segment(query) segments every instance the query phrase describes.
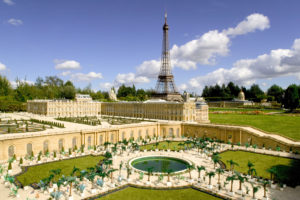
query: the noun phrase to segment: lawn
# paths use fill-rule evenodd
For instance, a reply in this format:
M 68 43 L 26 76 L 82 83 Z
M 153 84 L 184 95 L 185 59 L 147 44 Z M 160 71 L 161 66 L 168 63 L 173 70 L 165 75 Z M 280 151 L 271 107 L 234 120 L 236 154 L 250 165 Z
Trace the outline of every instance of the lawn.
M 100 200 L 120 200 L 118 199 L 127 200 L 133 200 L 131 199 L 138 200 L 187 200 L 191 199 L 196 200 L 219 200 L 220 198 L 215 197 L 211 195 L 201 192 L 191 188 L 187 189 L 169 190 L 160 190 L 142 189 L 130 187 L 127 188 L 122 190 L 103 197 L 97 199 Z
M 104 157 L 102 156 L 85 156 L 83 157 L 76 158 L 60 161 L 47 163 L 45 164 L 29 167 L 27 171 L 23 174 L 19 176 L 17 176 L 17 178 L 22 184 L 24 186 L 34 183 L 37 183 L 42 179 L 49 177 L 50 173 L 49 171 L 53 169 L 61 169 L 61 177 L 62 175 L 69 176 L 74 166 L 82 170 L 90 167 L 94 167 L 99 161 L 104 159 Z
M 300 128 L 300 116 L 278 115 L 253 115 L 233 114 L 209 114 L 210 122 L 219 124 L 242 125 L 246 125 L 255 127 L 265 131 L 273 133 L 291 138 L 295 140 L 300 140 L 300 136 L 299 132 Z
M 169 146 L 170 151 L 171 150 L 176 150 L 174 149 L 178 150 L 185 149 L 183 148 L 185 147 L 177 145 L 180 143 L 184 143 L 183 142 L 173 141 L 172 140 Z M 145 149 L 149 150 L 156 149 L 155 143 L 146 145 L 140 147 L 140 150 L 144 150 Z M 159 142 L 158 149 L 163 150 L 167 150 L 168 148 L 168 143 L 164 141 L 165 142 Z
M 210 107 L 209 110 L 211 112 L 218 111 L 222 111 L 227 112 L 225 111 L 241 112 L 249 112 L 253 111 L 251 112 L 257 111 L 267 113 L 276 112 L 281 113 L 285 111 L 281 109 L 261 109 L 245 108 L 224 108 Z
M 266 170 L 274 166 L 275 166 L 279 173 L 281 174 L 279 178 L 284 182 L 292 185 L 299 184 L 300 180 L 299 165 L 300 167 L 300 160 L 291 159 L 287 158 L 273 156 L 260 154 L 256 153 L 241 151 L 227 151 L 220 154 L 222 162 L 226 163 L 225 164 L 227 169 L 231 168 L 227 161 L 232 160 L 240 166 L 234 166 L 234 170 L 247 174 L 248 170 L 247 163 L 248 165 L 248 161 L 252 162 L 257 172 L 257 176 L 266 178 L 270 178 L 270 174 Z

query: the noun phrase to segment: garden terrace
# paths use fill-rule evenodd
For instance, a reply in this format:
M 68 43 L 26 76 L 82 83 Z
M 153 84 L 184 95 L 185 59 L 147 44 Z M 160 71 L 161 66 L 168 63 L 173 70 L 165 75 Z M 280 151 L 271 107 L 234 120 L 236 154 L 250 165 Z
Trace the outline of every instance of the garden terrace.
M 86 156 L 64 160 L 51 162 L 39 165 L 31 166 L 26 169 L 28 170 L 22 169 L 26 171 L 16 176 L 17 180 L 24 186 L 39 182 L 41 180 L 50 176 L 50 170 L 59 169 L 61 169 L 61 173 L 60 176 L 55 177 L 55 181 L 63 175 L 68 176 L 72 171 L 74 166 L 82 170 L 85 170 L 90 167 L 94 167 L 96 165 L 102 160 L 105 158 L 102 156 L 96 156 L 88 155 L 90 156 Z
M 144 145 L 140 147 L 140 150 L 156 150 L 154 149 L 164 150 L 171 149 L 169 150 L 174 151 L 183 150 L 188 147 L 192 147 L 194 145 L 190 144 L 183 143 L 185 142 L 183 141 L 173 141 L 169 140 L 169 142 L 165 141 L 161 142 L 158 142 L 158 146 L 156 142 L 154 142 L 150 144 Z
M 136 119 L 128 118 L 114 117 L 102 116 L 102 120 L 112 125 L 120 125 L 127 124 L 140 123 L 144 121 L 147 121 L 145 120 Z
M 47 129 L 52 129 L 54 125 L 50 123 L 43 123 L 39 121 L 27 120 L 0 120 L 0 134 L 16 133 L 35 132 L 43 131 Z
M 276 134 L 293 139 L 298 141 L 300 140 L 300 136 L 299 132 L 300 128 L 300 116 L 294 116 L 283 114 L 263 115 L 265 114 L 236 114 L 232 113 L 224 114 L 216 114 L 210 113 L 210 119 L 212 123 L 221 124 L 236 125 L 249 126 L 260 129 L 264 131 Z
M 182 189 L 163 190 L 151 189 L 145 189 L 130 187 L 124 189 L 102 197 L 95 199 L 96 200 L 120 200 L 118 199 L 127 200 L 133 200 L 131 199 L 140 200 L 177 200 L 188 199 L 207 200 L 217 200 L 222 199 L 197 190 L 192 188 Z
M 300 178 L 299 180 L 300 174 L 299 170 L 300 164 L 300 160 L 282 157 L 277 156 L 267 155 L 257 153 L 242 151 L 225 151 L 227 152 L 220 153 L 221 161 L 225 164 L 227 169 L 230 169 L 229 160 L 232 160 L 238 164 L 234 168 L 234 170 L 238 171 L 245 174 L 248 174 L 248 161 L 254 164 L 254 168 L 257 174 L 256 176 L 270 179 L 270 174 L 267 170 L 271 168 L 275 169 L 275 178 L 278 182 L 287 184 L 293 186 L 300 185 Z
M 101 125 L 101 120 L 96 116 L 91 116 L 87 117 L 88 116 L 84 117 L 60 117 L 55 119 L 68 122 L 71 122 L 81 124 L 89 125 L 94 126 Z

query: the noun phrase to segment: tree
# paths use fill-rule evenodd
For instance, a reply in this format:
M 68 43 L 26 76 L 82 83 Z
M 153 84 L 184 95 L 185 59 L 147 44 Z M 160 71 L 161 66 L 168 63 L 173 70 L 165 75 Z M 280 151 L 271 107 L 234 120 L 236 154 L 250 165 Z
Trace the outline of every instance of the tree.
M 72 186 L 75 181 L 76 181 L 76 177 L 74 176 L 68 176 L 66 179 L 67 183 L 68 182 L 70 186 L 70 191 L 69 195 L 71 198 L 72 194 Z
M 250 161 L 249 160 L 247 164 L 248 168 L 248 172 L 253 166 L 254 168 L 254 164 Z
M 196 168 L 195 167 L 193 164 L 189 164 L 186 166 L 189 172 L 189 176 L 191 180 L 192 179 L 191 175 L 191 171 Z
M 75 97 L 76 90 L 72 82 L 71 81 L 67 81 L 61 89 L 61 98 L 70 99 L 74 99 Z
M 171 169 L 167 169 L 166 174 L 167 172 L 168 178 L 168 182 L 170 182 L 170 176 L 173 172 L 173 170 Z
M 215 172 L 211 171 L 212 172 L 206 172 L 206 174 L 209 178 L 209 185 L 211 185 L 211 177 L 214 177 L 215 176 Z
M 148 177 L 148 181 L 150 181 L 150 176 L 152 175 L 153 171 L 153 167 L 149 167 L 148 169 L 147 167 Z
M 199 180 L 201 177 L 201 171 L 203 170 L 204 172 L 205 168 L 204 166 L 197 166 L 198 176 Z
M 94 181 L 97 174 L 96 174 L 94 170 L 96 169 L 93 168 L 89 168 L 89 172 L 86 177 L 91 183 L 92 187 L 93 190 L 94 188 Z
M 214 154 L 212 157 L 213 162 L 214 164 L 214 168 L 215 168 L 217 163 L 219 162 L 221 158 L 218 154 Z
M 220 186 L 220 175 L 224 173 L 225 172 L 224 169 L 220 168 L 218 168 L 217 167 L 216 172 L 218 175 L 218 183 Z
M 238 163 L 237 163 L 232 160 L 227 160 L 227 163 L 231 164 L 230 165 L 230 170 L 233 171 L 234 170 L 234 166 L 239 166 Z
M 266 98 L 265 94 L 264 93 L 260 88 L 259 85 L 255 84 L 254 84 L 250 87 L 249 92 L 249 98 L 256 102 L 260 102 L 262 99 Z
M 110 169 L 107 173 L 109 176 L 110 174 L 111 182 L 112 184 L 113 181 L 113 172 L 118 170 L 114 169 Z
M 290 109 L 292 111 L 298 107 L 299 105 L 299 96 L 298 89 L 297 85 L 293 84 L 294 85 L 291 85 L 285 90 L 284 95 L 283 103 L 285 108 Z
M 237 179 L 236 175 L 230 175 L 232 176 L 228 176 L 226 179 L 226 181 L 230 181 L 231 183 L 231 187 L 230 192 L 233 192 L 233 181 L 236 180 L 237 180 Z
M 252 183 L 251 182 L 252 190 L 252 195 L 253 193 L 252 199 L 255 199 L 255 193 L 257 193 L 260 187 L 261 186 L 256 186 Z
M 239 172 L 235 172 L 237 179 L 238 181 L 239 179 L 239 190 L 242 190 L 242 183 L 243 183 L 248 179 L 240 173 Z
M 267 91 L 267 95 L 273 97 L 271 98 L 279 103 L 283 102 L 282 101 L 283 95 L 284 94 L 284 90 L 279 86 L 275 84 L 271 86 Z
M 9 96 L 11 94 L 12 90 L 11 84 L 10 83 L 8 79 L 4 76 L 1 76 L 0 74 L 0 96 Z
M 132 170 L 128 163 L 126 164 L 127 174 L 127 179 L 129 179 L 130 175 Z
M 278 172 L 276 166 L 275 168 L 274 166 L 270 168 L 266 170 L 266 171 L 270 173 L 270 180 L 273 181 L 274 181 L 275 178 Z

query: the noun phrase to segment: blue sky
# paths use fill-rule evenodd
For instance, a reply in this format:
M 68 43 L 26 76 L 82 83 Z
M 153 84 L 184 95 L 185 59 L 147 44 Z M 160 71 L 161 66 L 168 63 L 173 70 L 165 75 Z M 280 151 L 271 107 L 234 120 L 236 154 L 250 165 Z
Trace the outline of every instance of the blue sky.
M 84 87 L 91 83 L 93 90 L 103 90 L 122 84 L 134 85 L 147 89 L 155 87 L 156 77 L 159 70 L 159 62 L 162 44 L 162 27 L 164 20 L 164 10 L 168 11 L 169 34 L 173 71 L 178 89 L 199 92 L 206 85 L 226 83 L 232 81 L 240 85 L 249 86 L 254 83 L 258 83 L 264 90 L 275 83 L 285 87 L 292 83 L 299 84 L 300 76 L 300 40 L 299 11 L 300 1 L 294 0 L 188 0 L 184 1 L 174 0 L 64 0 L 0 0 L 0 73 L 7 76 L 12 82 L 17 78 L 34 82 L 38 76 L 43 77 L 55 74 L 64 80 L 72 80 L 76 86 Z

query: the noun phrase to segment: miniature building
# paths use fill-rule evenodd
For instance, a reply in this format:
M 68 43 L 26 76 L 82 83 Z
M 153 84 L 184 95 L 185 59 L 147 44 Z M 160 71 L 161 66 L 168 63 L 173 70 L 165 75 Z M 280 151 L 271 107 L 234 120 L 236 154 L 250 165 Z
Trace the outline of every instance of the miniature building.
M 67 117 L 88 116 L 96 116 L 101 114 L 101 103 L 96 101 L 93 101 L 91 97 L 88 95 L 76 94 L 75 100 L 31 100 L 27 101 L 27 112 L 54 117 Z
M 101 112 L 103 115 L 120 116 L 140 118 L 156 119 L 181 121 L 192 122 L 209 123 L 208 114 L 208 107 L 205 102 L 199 103 L 201 102 L 173 102 L 162 100 L 149 100 L 144 102 L 101 102 Z

